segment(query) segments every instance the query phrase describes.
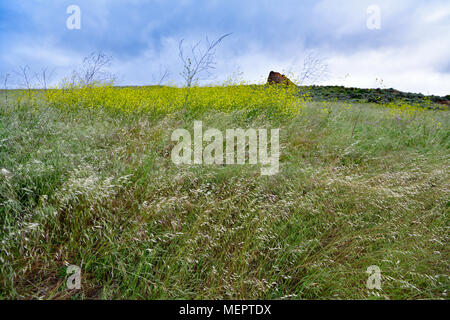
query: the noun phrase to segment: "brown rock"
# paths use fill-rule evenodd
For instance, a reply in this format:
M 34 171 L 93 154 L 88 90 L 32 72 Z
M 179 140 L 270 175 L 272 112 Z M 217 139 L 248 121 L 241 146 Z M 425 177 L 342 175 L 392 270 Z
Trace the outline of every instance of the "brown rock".
M 275 84 L 294 85 L 284 74 L 281 74 L 277 72 L 271 71 L 268 78 L 267 84 L 271 85 Z

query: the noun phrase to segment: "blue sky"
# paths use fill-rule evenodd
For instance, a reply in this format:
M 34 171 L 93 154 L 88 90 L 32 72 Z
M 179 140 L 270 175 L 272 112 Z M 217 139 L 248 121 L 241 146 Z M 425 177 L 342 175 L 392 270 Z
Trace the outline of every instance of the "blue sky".
M 182 38 L 188 44 L 208 37 L 212 39 L 226 33 L 232 33 L 216 50 L 217 69 L 209 82 L 221 82 L 240 70 L 245 81 L 264 82 L 270 70 L 291 72 L 297 75 L 301 73 L 305 56 L 312 54 L 321 58 L 328 66 L 328 76 L 319 84 L 332 84 L 363 87 L 393 87 L 400 90 L 443 95 L 450 94 L 450 0 L 415 1 L 411 0 L 381 1 L 349 0 L 293 1 L 239 0 L 94 0 L 38 0 L 16 1 L 0 0 L 0 77 L 11 74 L 21 66 L 27 65 L 36 72 L 45 67 L 53 71 L 53 82 L 67 75 L 91 52 L 101 51 L 115 57 L 110 70 L 119 75 L 120 84 L 142 85 L 154 83 L 165 68 L 169 71 L 168 80 L 179 84 L 181 80 L 179 74 L 182 69 L 178 56 L 178 43 Z M 72 4 L 81 8 L 81 29 L 71 31 L 66 27 L 67 9 Z M 380 29 L 369 29 L 366 24 L 371 15 L 366 9 L 375 4 L 380 10 Z

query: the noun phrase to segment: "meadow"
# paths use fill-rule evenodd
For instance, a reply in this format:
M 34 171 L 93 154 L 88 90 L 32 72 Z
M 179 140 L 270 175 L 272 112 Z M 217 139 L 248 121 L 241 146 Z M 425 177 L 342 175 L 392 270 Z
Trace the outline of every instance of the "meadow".
M 14 299 L 449 299 L 449 171 L 450 123 L 448 110 L 434 110 L 407 102 L 365 103 L 342 101 L 314 101 L 308 91 L 294 88 L 226 84 L 221 86 L 192 88 L 186 101 L 186 89 L 167 86 L 120 88 L 111 86 L 65 87 L 49 90 L 1 91 L 0 99 L 0 176 L 0 299 Z M 171 160 L 171 133 L 178 128 L 192 129 L 194 120 L 203 120 L 203 125 L 224 131 L 229 128 L 280 128 L 280 173 L 261 177 L 259 165 L 174 165 Z M 80 290 L 67 289 L 66 267 L 74 264 L 81 268 L 82 286 Z M 367 288 L 367 268 L 374 265 L 381 269 L 381 290 Z

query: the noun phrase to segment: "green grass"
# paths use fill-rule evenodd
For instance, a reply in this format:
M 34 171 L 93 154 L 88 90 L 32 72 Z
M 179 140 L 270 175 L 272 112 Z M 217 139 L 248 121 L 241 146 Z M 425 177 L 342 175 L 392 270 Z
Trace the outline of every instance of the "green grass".
M 340 86 L 310 86 L 305 87 L 309 92 L 313 100 L 318 101 L 346 101 L 364 103 L 372 103 L 383 104 L 395 102 L 399 100 L 405 101 L 409 104 L 417 104 L 423 107 L 433 109 L 437 108 L 447 110 L 450 105 L 450 95 L 444 96 L 443 97 L 434 95 L 426 96 L 422 94 L 403 92 L 391 88 L 389 89 L 373 89 L 351 88 Z
M 45 105 L 34 106 L 4 101 L 0 107 L 0 167 L 11 171 L 12 177 L 0 176 L 0 298 L 7 299 L 120 299 L 386 299 L 447 299 L 449 288 L 449 161 L 449 111 L 422 111 L 413 118 L 393 117 L 390 109 L 371 104 L 309 103 L 299 116 L 292 118 L 268 117 L 264 112 L 253 116 L 242 110 L 228 113 L 206 112 L 194 118 L 178 112 L 156 118 L 143 114 L 112 114 L 100 109 L 59 110 Z M 258 166 L 175 166 L 171 160 L 171 134 L 174 129 L 185 127 L 192 130 L 194 120 L 203 120 L 204 126 L 217 128 L 223 132 L 228 128 L 281 128 L 280 174 L 262 177 Z M 82 290 L 67 290 L 66 265 L 79 265 L 82 271 Z M 366 268 L 372 265 L 380 266 L 382 274 L 381 291 L 366 289 Z

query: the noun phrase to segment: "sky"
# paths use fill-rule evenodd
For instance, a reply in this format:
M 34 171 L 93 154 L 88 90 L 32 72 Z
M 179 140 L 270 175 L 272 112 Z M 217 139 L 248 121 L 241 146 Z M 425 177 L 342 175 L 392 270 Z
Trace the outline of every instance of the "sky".
M 179 43 L 183 38 L 186 52 L 194 44 L 201 40 L 200 47 L 205 44 L 205 38 L 212 40 L 225 34 L 233 33 L 217 46 L 215 53 L 216 68 L 211 76 L 202 78 L 202 84 L 222 82 L 230 78 L 255 83 L 263 83 L 271 70 L 292 74 L 295 79 L 302 74 L 306 57 L 311 56 L 321 60 L 321 66 L 327 66 L 327 74 L 313 84 L 368 88 L 380 87 L 427 94 L 450 95 L 450 0 L 315 0 L 219 0 L 13 0 L 0 0 L 0 74 L 2 85 L 7 74 L 11 75 L 6 86 L 15 87 L 20 81 L 16 73 L 22 66 L 29 66 L 30 74 L 38 73 L 44 68 L 50 71 L 52 85 L 68 75 L 92 52 L 102 52 L 114 58 L 109 71 L 118 75 L 118 85 L 147 85 L 157 83 L 166 70 L 169 75 L 163 80 L 181 86 L 183 66 L 179 58 Z M 68 7 L 75 5 L 80 9 L 80 25 L 73 28 L 73 11 L 67 12 Z

